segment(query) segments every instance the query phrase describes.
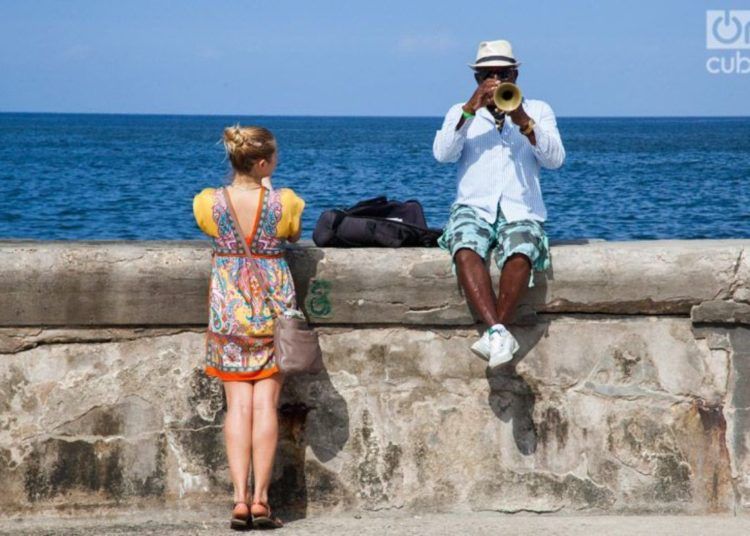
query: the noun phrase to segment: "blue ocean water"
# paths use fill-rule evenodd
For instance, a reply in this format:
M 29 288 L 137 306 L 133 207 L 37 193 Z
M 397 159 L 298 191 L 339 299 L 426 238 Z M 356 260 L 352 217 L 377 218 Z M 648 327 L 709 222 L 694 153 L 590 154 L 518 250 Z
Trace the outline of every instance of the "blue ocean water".
M 362 118 L 93 115 L 0 113 L 0 238 L 69 239 L 189 239 L 202 237 L 191 215 L 192 196 L 206 186 L 219 186 L 228 179 L 228 165 L 219 141 L 223 127 L 237 122 L 267 126 L 276 134 L 280 149 L 280 163 L 274 178 L 274 187 L 291 186 L 308 202 L 304 217 L 304 236 L 308 238 L 322 209 L 352 205 L 355 201 L 383 194 L 396 199 L 420 199 L 431 227 L 443 226 L 455 193 L 455 166 L 438 164 L 431 155 L 432 140 L 442 118 Z M 750 237 L 750 118 L 626 118 L 622 119 L 560 118 L 559 125 L 568 156 L 562 170 L 543 172 L 542 187 L 549 214 L 547 229 L 552 240 L 598 238 L 610 240 Z

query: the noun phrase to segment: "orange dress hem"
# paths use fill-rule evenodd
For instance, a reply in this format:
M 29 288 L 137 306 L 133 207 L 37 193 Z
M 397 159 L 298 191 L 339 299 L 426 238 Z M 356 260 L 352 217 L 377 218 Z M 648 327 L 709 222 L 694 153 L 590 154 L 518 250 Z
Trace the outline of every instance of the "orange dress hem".
M 271 368 L 249 373 L 233 373 L 223 372 L 213 367 L 209 366 L 205 366 L 205 372 L 207 375 L 215 377 L 223 381 L 254 381 L 268 378 L 280 372 L 278 366 L 275 365 Z

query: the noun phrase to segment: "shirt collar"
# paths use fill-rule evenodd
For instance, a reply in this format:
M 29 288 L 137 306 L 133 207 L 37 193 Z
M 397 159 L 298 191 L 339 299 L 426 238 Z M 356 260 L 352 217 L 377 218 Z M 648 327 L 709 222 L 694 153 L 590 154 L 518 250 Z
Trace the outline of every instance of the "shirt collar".
M 486 107 L 485 107 L 478 109 L 476 115 L 487 121 L 488 121 L 494 125 L 495 123 L 495 119 L 493 115 L 489 112 Z

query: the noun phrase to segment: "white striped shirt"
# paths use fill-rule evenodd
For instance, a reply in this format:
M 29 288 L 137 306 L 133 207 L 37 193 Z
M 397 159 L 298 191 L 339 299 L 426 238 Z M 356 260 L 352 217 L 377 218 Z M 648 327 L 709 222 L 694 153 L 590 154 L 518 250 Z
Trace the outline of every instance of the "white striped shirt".
M 472 206 L 490 223 L 494 223 L 497 216 L 498 201 L 503 215 L 509 222 L 527 219 L 545 221 L 547 215 L 540 188 L 539 177 L 541 168 L 558 169 L 565 159 L 565 152 L 551 107 L 542 100 L 523 100 L 524 111 L 537 123 L 534 129 L 537 146 L 533 145 L 507 117 L 501 133 L 496 128 L 494 118 L 486 108 L 478 109 L 475 118 L 467 119 L 458 132 L 455 128 L 461 118 L 463 103 L 454 105 L 446 115 L 442 128 L 436 134 L 433 147 L 433 155 L 441 163 L 458 162 L 458 183 L 456 203 Z

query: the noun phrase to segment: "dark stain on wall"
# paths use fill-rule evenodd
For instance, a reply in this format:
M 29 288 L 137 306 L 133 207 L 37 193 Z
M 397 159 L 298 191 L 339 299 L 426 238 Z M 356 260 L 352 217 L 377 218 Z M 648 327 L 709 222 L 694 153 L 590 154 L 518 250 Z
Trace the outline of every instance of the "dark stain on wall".
M 625 379 L 630 379 L 635 368 L 642 360 L 641 356 L 637 355 L 634 355 L 619 348 L 616 348 L 613 355 L 614 361 Z
M 732 475 L 730 457 L 726 441 L 727 424 L 722 404 L 710 404 L 704 400 L 697 400 L 692 403 L 689 411 L 682 421 L 680 428 L 685 451 L 694 474 L 692 475 L 694 494 L 700 497 L 701 501 L 707 503 L 710 512 L 717 513 L 731 511 L 734 503 L 734 481 Z
M 568 439 L 568 432 L 569 426 L 567 420 L 565 420 L 558 409 L 553 406 L 549 406 L 543 413 L 538 423 L 536 423 L 536 431 L 537 437 L 540 443 L 547 446 L 553 438 L 556 442 L 557 451 L 563 449 Z
M 33 503 L 51 496 L 49 482 L 45 474 L 42 464 L 41 453 L 38 451 L 34 451 L 28 457 L 26 461 L 26 466 L 24 472 L 24 488 L 28 502 Z
M 359 461 L 356 467 L 356 474 L 358 493 L 359 497 L 373 502 L 387 501 L 391 498 L 389 494 L 390 482 L 395 476 L 401 462 L 402 451 L 401 447 L 389 442 L 385 449 L 381 449 L 378 439 L 374 433 L 372 419 L 369 411 L 365 409 L 362 413 L 360 425 L 354 434 L 352 445 L 353 454 Z
M 202 407 L 204 409 L 203 414 L 209 414 L 214 418 L 202 421 L 220 425 L 223 423 L 223 417 L 226 410 L 226 403 L 224 391 L 222 383 L 214 378 L 207 376 L 201 368 L 194 368 L 191 374 L 189 385 L 190 391 L 188 398 L 189 405 L 194 408 Z
M 346 507 L 351 507 L 354 503 L 353 498 L 339 476 L 315 460 L 309 460 L 306 464 L 307 486 L 310 503 L 315 505 L 316 508 L 330 508 L 339 505 Z
M 647 505 L 650 510 L 661 511 L 659 506 L 670 503 L 690 501 L 693 495 L 693 476 L 690 465 L 686 457 L 685 445 L 675 437 L 675 431 L 671 425 L 653 420 L 645 415 L 641 414 L 619 419 L 614 414 L 608 418 L 611 427 L 608 439 L 608 450 L 621 460 L 623 456 L 631 458 L 631 464 L 638 464 L 648 469 L 652 478 L 650 483 L 640 488 L 633 498 L 642 501 L 641 507 Z
M 663 502 L 688 501 L 692 498 L 692 493 L 691 474 L 690 467 L 680 455 L 667 453 L 656 456 L 656 467 L 654 474 L 656 481 L 652 491 L 651 497 L 654 501 Z
M 210 472 L 214 472 L 221 468 L 226 466 L 226 458 L 221 425 L 208 425 L 199 415 L 195 415 L 186 422 L 180 424 L 180 428 L 172 432 L 185 453 L 189 456 L 190 461 Z
M 155 461 L 155 470 L 141 482 L 137 480 L 133 482 L 133 487 L 136 495 L 143 497 L 159 497 L 163 496 L 166 490 L 166 469 L 167 447 L 167 439 L 165 434 L 160 434 L 157 441 L 158 446 Z
M 81 441 L 67 441 L 55 439 L 48 439 L 31 454 L 26 465 L 24 484 L 28 501 L 33 502 L 56 496 L 72 490 L 102 492 L 110 498 L 119 499 L 123 493 L 123 480 L 119 446 L 99 441 L 92 443 Z
M 120 415 L 113 411 L 105 411 L 98 411 L 94 417 L 94 420 L 91 432 L 92 435 L 103 436 L 108 436 L 119 435 L 123 433 L 123 421 L 121 415 Z
M 391 480 L 394 476 L 396 471 L 399 467 L 401 462 L 402 450 L 400 446 L 389 442 L 387 446 L 383 457 L 384 463 L 383 477 L 387 480 Z
M 723 412 L 723 405 L 708 405 L 703 400 L 696 402 L 695 407 L 700 417 L 701 423 L 705 432 L 725 434 L 727 425 Z
M 294 402 L 282 404 L 279 410 L 279 440 L 275 465 L 276 469 L 269 492 L 269 501 L 278 505 L 282 512 L 290 519 L 302 518 L 306 515 L 308 503 L 308 485 L 306 481 L 305 462 L 305 426 L 307 415 L 312 409 L 303 403 Z M 281 474 L 277 475 L 280 467 Z
M 374 344 L 366 350 L 367 357 L 367 361 L 371 364 L 381 365 L 381 366 L 385 364 L 386 357 L 388 353 L 388 347 L 383 344 Z
M 105 491 L 109 496 L 118 497 L 122 494 L 122 476 L 118 458 L 120 454 L 119 448 L 113 445 L 102 442 L 91 443 L 82 441 L 56 441 L 57 458 L 53 465 L 49 478 L 52 494 L 56 495 L 71 489 L 77 488 L 92 491 Z
M 369 411 L 365 409 L 362 413 L 360 425 L 354 435 L 353 449 L 356 456 L 360 461 L 357 466 L 356 475 L 360 497 L 378 500 L 388 499 L 383 490 L 383 485 L 377 470 L 377 462 L 380 456 L 380 449 L 373 435 L 372 423 Z
M 165 489 L 167 444 L 165 434 L 160 434 L 154 439 L 156 446 L 155 460 L 144 460 L 148 464 L 154 466 L 154 470 L 145 478 L 128 474 L 133 461 L 143 454 L 138 445 L 119 440 L 104 441 L 98 440 L 91 442 L 79 440 L 48 439 L 36 445 L 23 464 L 24 486 L 27 500 L 31 503 L 66 495 L 73 492 L 96 493 L 108 501 L 118 502 L 130 496 L 148 497 L 163 496 Z

